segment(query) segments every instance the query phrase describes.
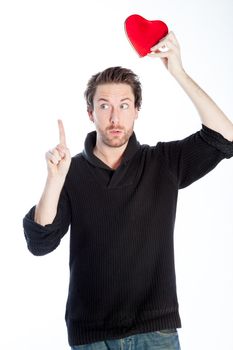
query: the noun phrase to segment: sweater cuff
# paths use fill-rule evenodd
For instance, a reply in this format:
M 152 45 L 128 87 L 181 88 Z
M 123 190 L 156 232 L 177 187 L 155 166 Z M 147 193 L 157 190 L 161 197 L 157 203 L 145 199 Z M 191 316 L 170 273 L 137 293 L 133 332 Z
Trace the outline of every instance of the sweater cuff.
M 225 158 L 231 158 L 233 155 L 233 142 L 230 141 L 226 139 L 219 133 L 209 128 L 203 124 L 202 123 L 202 128 L 200 131 L 200 135 L 205 142 L 206 140 L 206 142 L 220 151 L 225 154 Z
M 58 224 L 54 219 L 54 223 L 43 226 L 39 224 L 34 221 L 35 211 L 36 206 L 35 206 L 30 209 L 30 210 L 26 215 L 23 220 L 23 225 L 26 237 L 31 239 L 36 238 L 37 238 L 39 234 L 39 238 L 40 237 L 46 236 L 52 232 L 57 228 Z

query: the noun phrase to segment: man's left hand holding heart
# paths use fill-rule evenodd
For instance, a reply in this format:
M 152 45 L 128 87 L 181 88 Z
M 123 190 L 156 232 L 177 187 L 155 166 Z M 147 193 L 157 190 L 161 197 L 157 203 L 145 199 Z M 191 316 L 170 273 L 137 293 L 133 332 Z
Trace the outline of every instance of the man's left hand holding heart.
M 171 31 L 171 32 L 161 40 L 160 40 L 158 44 L 157 44 L 151 48 L 151 53 L 148 54 L 148 56 L 153 57 L 160 57 L 163 62 L 165 66 L 172 75 L 175 76 L 181 72 L 184 72 L 181 59 L 180 48 L 179 44 L 173 32 Z

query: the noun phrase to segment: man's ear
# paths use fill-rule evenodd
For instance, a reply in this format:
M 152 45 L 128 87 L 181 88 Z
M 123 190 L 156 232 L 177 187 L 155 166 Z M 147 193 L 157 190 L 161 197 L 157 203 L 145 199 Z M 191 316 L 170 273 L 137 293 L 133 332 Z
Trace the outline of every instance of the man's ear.
M 135 120 L 138 119 L 139 113 L 139 109 L 136 109 Z
M 92 122 L 94 122 L 93 111 L 90 109 L 87 110 L 89 118 Z

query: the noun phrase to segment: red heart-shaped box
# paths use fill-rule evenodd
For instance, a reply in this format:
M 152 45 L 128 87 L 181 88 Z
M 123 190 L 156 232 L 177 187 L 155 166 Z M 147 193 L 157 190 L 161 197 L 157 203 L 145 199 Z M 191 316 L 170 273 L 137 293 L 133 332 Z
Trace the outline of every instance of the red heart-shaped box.
M 128 17 L 125 21 L 125 31 L 131 43 L 135 49 L 141 57 L 145 56 L 149 53 L 151 48 L 155 45 L 164 37 L 168 34 L 168 27 L 163 21 L 157 20 L 150 21 L 137 14 L 135 14 Z

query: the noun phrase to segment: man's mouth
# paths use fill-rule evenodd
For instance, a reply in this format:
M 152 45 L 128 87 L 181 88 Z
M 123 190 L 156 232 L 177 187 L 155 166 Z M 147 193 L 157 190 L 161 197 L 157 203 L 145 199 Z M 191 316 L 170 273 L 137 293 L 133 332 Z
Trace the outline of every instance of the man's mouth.
M 118 135 L 122 133 L 122 130 L 118 129 L 113 129 L 109 130 L 109 133 L 114 135 Z

